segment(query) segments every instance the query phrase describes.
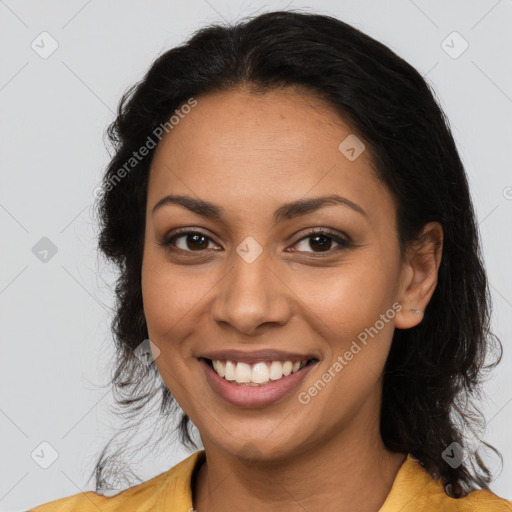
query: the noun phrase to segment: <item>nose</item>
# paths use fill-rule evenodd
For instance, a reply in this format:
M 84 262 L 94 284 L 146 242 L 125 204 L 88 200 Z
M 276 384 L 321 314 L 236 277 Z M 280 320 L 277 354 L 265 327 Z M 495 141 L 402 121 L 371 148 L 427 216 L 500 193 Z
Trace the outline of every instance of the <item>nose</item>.
M 236 253 L 232 255 L 230 268 L 216 288 L 217 294 L 213 300 L 211 313 L 214 321 L 225 328 L 230 327 L 239 333 L 251 336 L 261 334 L 272 327 L 281 326 L 288 322 L 293 311 L 291 292 L 277 268 L 273 268 L 271 259 L 264 250 L 257 259 L 249 263 Z

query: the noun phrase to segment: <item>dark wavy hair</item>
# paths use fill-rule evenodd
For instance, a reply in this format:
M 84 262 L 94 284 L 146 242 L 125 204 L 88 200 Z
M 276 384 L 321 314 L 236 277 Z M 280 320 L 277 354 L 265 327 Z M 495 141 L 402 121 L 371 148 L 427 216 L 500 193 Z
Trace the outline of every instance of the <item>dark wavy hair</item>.
M 395 329 L 391 349 L 384 369 L 380 431 L 387 449 L 411 454 L 435 478 L 441 478 L 447 494 L 457 498 L 476 488 L 488 488 L 492 476 L 477 450 L 469 449 L 468 440 L 472 435 L 478 442 L 485 423 L 476 400 L 482 397 L 483 376 L 501 360 L 502 344 L 489 328 L 491 308 L 487 277 L 483 266 L 477 224 L 465 172 L 446 118 L 432 90 L 420 73 L 386 46 L 334 17 L 294 11 L 271 11 L 230 25 L 212 25 L 198 30 L 188 41 L 160 55 L 140 82 L 131 87 L 120 100 L 116 118 L 106 131 L 114 152 L 103 177 L 96 206 L 100 225 L 99 250 L 118 271 L 115 290 L 116 304 L 112 326 L 117 352 L 114 371 L 110 382 L 126 427 L 114 436 L 100 454 L 94 469 L 97 493 L 110 486 L 109 477 L 119 478 L 123 471 L 118 464 L 127 447 L 108 454 L 115 437 L 134 428 L 130 422 L 142 412 L 140 423 L 148 418 L 146 409 L 152 401 L 159 404 L 158 419 L 179 418 L 176 431 L 185 445 L 197 448 L 191 433 L 189 418 L 182 412 L 155 369 L 140 364 L 133 351 L 149 336 L 142 305 L 141 276 L 148 177 L 154 148 L 128 172 L 120 173 L 135 152 L 189 99 L 242 87 L 257 95 L 281 87 L 296 87 L 327 102 L 365 143 L 379 178 L 390 189 L 396 204 L 400 250 L 416 240 L 427 221 L 439 221 L 445 233 L 437 286 L 420 324 L 407 330 Z M 443 451 L 453 443 L 460 443 L 467 456 L 457 468 L 444 461 Z M 490 349 L 496 349 L 495 360 L 488 364 Z M 169 430 L 163 429 L 161 439 L 169 436 Z M 501 457 L 491 445 L 483 443 Z

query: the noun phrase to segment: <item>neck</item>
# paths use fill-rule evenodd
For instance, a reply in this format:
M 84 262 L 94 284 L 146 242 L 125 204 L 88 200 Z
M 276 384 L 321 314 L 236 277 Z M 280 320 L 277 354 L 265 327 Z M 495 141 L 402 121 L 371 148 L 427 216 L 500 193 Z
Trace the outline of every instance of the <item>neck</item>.
M 211 443 L 204 441 L 207 460 L 201 467 L 193 484 L 193 497 L 194 509 L 198 512 L 217 512 L 229 510 L 301 511 L 308 510 L 334 510 L 338 512 L 360 510 L 377 512 L 387 498 L 400 466 L 406 458 L 406 454 L 389 452 L 384 446 L 377 429 L 377 435 L 372 437 L 366 429 L 363 436 L 361 429 L 352 435 L 344 428 L 343 433 L 324 441 L 319 445 L 297 449 L 295 454 L 272 461 L 242 461 Z

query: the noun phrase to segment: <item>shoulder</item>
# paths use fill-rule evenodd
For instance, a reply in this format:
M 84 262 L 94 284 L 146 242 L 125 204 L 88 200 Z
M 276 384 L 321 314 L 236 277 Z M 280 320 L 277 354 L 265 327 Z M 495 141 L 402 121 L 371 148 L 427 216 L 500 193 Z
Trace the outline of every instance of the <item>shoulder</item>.
M 471 492 L 465 497 L 456 499 L 447 496 L 441 484 L 435 483 L 427 494 L 424 511 L 427 512 L 431 511 L 446 512 L 512 512 L 512 502 L 498 496 L 489 490 L 475 490 Z
M 119 512 L 129 510 L 137 510 L 137 512 L 162 511 L 171 512 L 175 510 L 187 510 L 189 502 L 191 503 L 191 477 L 196 465 L 204 459 L 204 450 L 196 452 L 167 471 L 147 481 L 110 496 L 99 494 L 93 491 L 87 491 L 59 499 L 31 508 L 29 512 L 96 512 L 100 510 L 104 512 Z
M 467 496 L 456 501 L 464 502 L 464 508 L 453 508 L 454 511 L 462 510 L 475 511 L 495 511 L 512 512 L 512 501 L 504 499 L 496 495 L 489 490 L 476 490 L 467 495 Z
M 431 476 L 419 463 L 416 459 L 409 454 L 401 467 L 396 477 L 389 495 L 379 512 L 394 512 L 398 510 L 404 512 L 512 512 L 512 502 L 498 496 L 489 490 L 475 490 L 462 498 L 452 498 L 445 493 L 442 483 Z

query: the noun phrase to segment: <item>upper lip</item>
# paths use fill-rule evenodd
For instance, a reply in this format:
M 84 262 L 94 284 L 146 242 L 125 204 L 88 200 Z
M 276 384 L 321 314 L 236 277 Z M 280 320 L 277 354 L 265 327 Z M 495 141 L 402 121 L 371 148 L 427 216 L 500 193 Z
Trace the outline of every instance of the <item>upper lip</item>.
M 254 351 L 232 350 L 213 351 L 201 354 L 199 357 L 201 357 L 213 360 L 227 360 L 250 363 L 264 360 L 279 361 L 305 361 L 311 359 L 317 359 L 314 355 L 301 353 L 283 351 L 272 349 L 263 349 Z

